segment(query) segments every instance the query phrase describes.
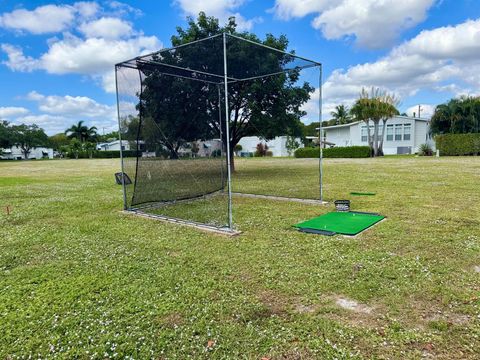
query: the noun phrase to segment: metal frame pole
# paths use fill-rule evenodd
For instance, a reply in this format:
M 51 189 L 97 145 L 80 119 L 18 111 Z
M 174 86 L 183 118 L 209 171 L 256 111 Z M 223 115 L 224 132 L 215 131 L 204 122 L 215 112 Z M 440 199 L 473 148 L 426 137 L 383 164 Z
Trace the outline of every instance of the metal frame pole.
M 229 116 L 228 93 L 227 63 L 226 42 L 226 33 L 223 33 L 223 40 L 224 74 L 225 110 L 225 121 L 226 129 L 225 133 L 226 139 L 227 165 L 228 189 L 228 223 L 230 230 L 233 230 L 232 205 L 231 173 L 230 152 L 230 144 L 229 121 Z
M 223 143 L 223 136 L 221 126 L 222 119 L 221 106 L 221 92 L 220 85 L 217 85 L 218 95 L 218 120 L 219 130 L 221 145 L 221 152 L 220 156 L 221 158 L 224 154 Z M 222 160 L 221 163 L 221 177 L 222 193 L 224 190 L 225 186 L 224 167 L 223 169 L 224 164 Z
M 322 138 L 323 134 L 322 119 L 322 66 L 320 63 L 319 70 L 319 145 L 320 149 L 319 160 L 319 174 L 320 180 L 319 178 L 320 194 L 320 201 L 323 202 L 323 151 Z
M 124 173 L 125 175 L 124 168 L 124 161 L 122 147 L 121 126 L 120 114 L 119 103 L 118 80 L 117 71 L 117 66 L 115 66 L 115 82 L 116 90 L 117 110 L 117 114 L 119 129 L 118 133 L 120 145 L 121 170 L 122 172 L 122 184 L 123 196 L 124 210 L 128 209 L 127 203 L 126 192 L 126 187 Z

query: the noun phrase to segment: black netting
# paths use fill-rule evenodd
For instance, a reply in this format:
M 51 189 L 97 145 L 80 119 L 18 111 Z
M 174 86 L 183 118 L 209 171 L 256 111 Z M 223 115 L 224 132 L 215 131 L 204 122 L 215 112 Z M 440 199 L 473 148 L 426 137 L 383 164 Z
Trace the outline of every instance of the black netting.
M 124 172 L 133 179 L 132 184 L 126 186 L 126 199 L 128 208 L 143 208 L 152 213 L 220 226 L 225 226 L 228 220 L 227 199 L 224 193 L 226 181 L 226 162 L 221 139 L 221 130 L 219 124 L 221 97 L 219 85 L 163 74 L 161 70 L 151 66 L 132 68 L 119 66 L 116 71 L 119 84 L 119 105 L 121 134 L 128 148 L 136 151 L 136 157 L 124 158 Z
M 125 208 L 138 209 L 154 214 L 222 227 L 231 224 L 229 220 L 229 204 L 226 151 L 234 152 L 234 145 L 241 139 L 254 136 L 264 143 L 280 134 L 301 140 L 300 105 L 307 103 L 314 89 L 310 84 L 318 82 L 319 64 L 291 54 L 276 50 L 243 38 L 227 34 L 212 37 L 178 47 L 144 55 L 117 65 L 117 87 L 120 130 L 124 152 L 122 159 L 123 171 L 133 181 L 125 186 Z M 308 175 L 311 167 L 319 166 L 312 161 L 303 160 L 299 171 L 299 162 L 263 163 L 264 167 L 245 168 L 240 162 L 235 177 L 239 179 L 234 191 L 255 194 L 318 199 L 318 177 Z M 225 105 L 229 108 L 228 118 L 230 137 L 226 136 Z M 316 79 L 309 79 L 301 73 L 315 70 Z M 225 97 L 225 79 L 229 95 Z M 224 76 L 226 62 L 228 76 Z

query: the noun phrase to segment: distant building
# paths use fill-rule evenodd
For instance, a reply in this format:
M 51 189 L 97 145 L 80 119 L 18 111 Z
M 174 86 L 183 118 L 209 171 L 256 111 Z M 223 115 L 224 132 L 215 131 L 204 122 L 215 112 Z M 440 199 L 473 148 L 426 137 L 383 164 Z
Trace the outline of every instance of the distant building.
M 120 151 L 120 140 L 116 140 L 112 141 L 103 143 L 98 143 L 97 146 L 97 150 L 102 151 Z M 130 145 L 129 141 L 126 140 L 122 140 L 121 144 L 122 142 L 121 150 L 130 150 Z
M 31 149 L 31 151 L 28 156 L 28 159 L 53 159 L 54 155 L 54 152 L 52 148 L 40 147 L 36 147 Z M 2 150 L 0 157 L 1 159 L 10 160 L 21 160 L 25 159 L 24 155 L 20 147 L 16 146 Z
M 418 152 L 420 145 L 427 143 L 434 149 L 435 145 L 429 133 L 430 120 L 428 119 L 404 116 L 396 116 L 387 120 L 384 138 L 383 147 L 384 154 L 388 155 L 397 154 L 412 154 Z M 358 121 L 347 124 L 323 127 L 324 137 L 324 141 L 335 144 L 336 147 L 368 145 L 368 132 L 366 123 L 362 121 Z M 373 122 L 369 123 L 371 136 L 373 136 Z M 380 122 L 379 133 L 381 135 L 384 123 Z
M 216 152 L 221 151 L 222 147 L 222 143 L 220 139 L 211 139 L 203 141 L 199 140 L 195 142 L 198 150 L 194 156 L 199 157 L 207 157 L 214 156 Z M 183 147 L 179 149 L 179 154 L 184 155 L 189 155 L 187 154 L 193 155 L 192 148 L 192 143 L 189 143 L 188 146 Z
M 286 145 L 288 136 L 280 136 L 276 137 L 272 140 L 266 141 L 258 137 L 252 136 L 247 137 L 243 137 L 239 142 L 242 147 L 240 154 L 241 156 L 247 154 L 254 154 L 256 151 L 257 144 L 262 143 L 268 145 L 268 151 L 271 151 L 273 156 L 278 157 L 285 156 L 289 156 L 289 154 Z M 304 147 L 301 139 L 297 138 L 296 140 L 300 147 Z

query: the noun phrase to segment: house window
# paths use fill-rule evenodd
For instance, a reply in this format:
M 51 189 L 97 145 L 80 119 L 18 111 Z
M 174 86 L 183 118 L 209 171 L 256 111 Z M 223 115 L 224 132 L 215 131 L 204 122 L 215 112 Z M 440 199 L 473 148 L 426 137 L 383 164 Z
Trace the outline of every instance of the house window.
M 367 127 L 365 126 L 364 125 L 361 129 L 361 141 L 363 142 L 367 142 L 368 138 L 368 136 Z
M 394 128 L 393 125 L 387 125 L 387 131 L 386 140 L 389 141 L 393 141 Z
M 403 140 L 408 141 L 411 139 L 411 124 L 404 124 L 403 133 Z
M 395 127 L 395 141 L 401 141 L 402 139 L 402 124 L 396 124 Z
M 122 145 L 121 148 L 122 151 L 125 151 L 125 146 Z

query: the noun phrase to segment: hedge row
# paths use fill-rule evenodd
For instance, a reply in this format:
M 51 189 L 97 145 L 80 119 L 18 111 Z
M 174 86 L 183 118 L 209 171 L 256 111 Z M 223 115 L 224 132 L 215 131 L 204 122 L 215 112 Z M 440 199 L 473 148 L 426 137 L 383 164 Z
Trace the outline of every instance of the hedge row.
M 435 136 L 436 148 L 440 151 L 440 155 L 449 156 L 474 155 L 480 154 L 480 133 L 470 133 L 466 134 L 444 134 Z
M 348 147 L 336 147 L 323 149 L 323 157 L 328 158 L 366 158 L 370 157 L 371 152 L 370 147 L 366 146 L 352 146 Z M 319 157 L 319 149 L 312 147 L 306 147 L 297 149 L 294 154 L 296 158 L 315 158 Z
M 120 158 L 120 151 L 113 150 L 109 150 L 107 151 L 94 151 L 93 154 L 93 158 Z M 134 150 L 124 150 L 123 152 L 123 156 L 126 157 L 136 157 L 136 153 L 138 153 Z M 80 151 L 78 155 L 78 158 L 89 158 L 89 154 L 85 151 Z M 68 158 L 75 158 L 75 155 L 71 152 L 70 151 L 67 155 Z

